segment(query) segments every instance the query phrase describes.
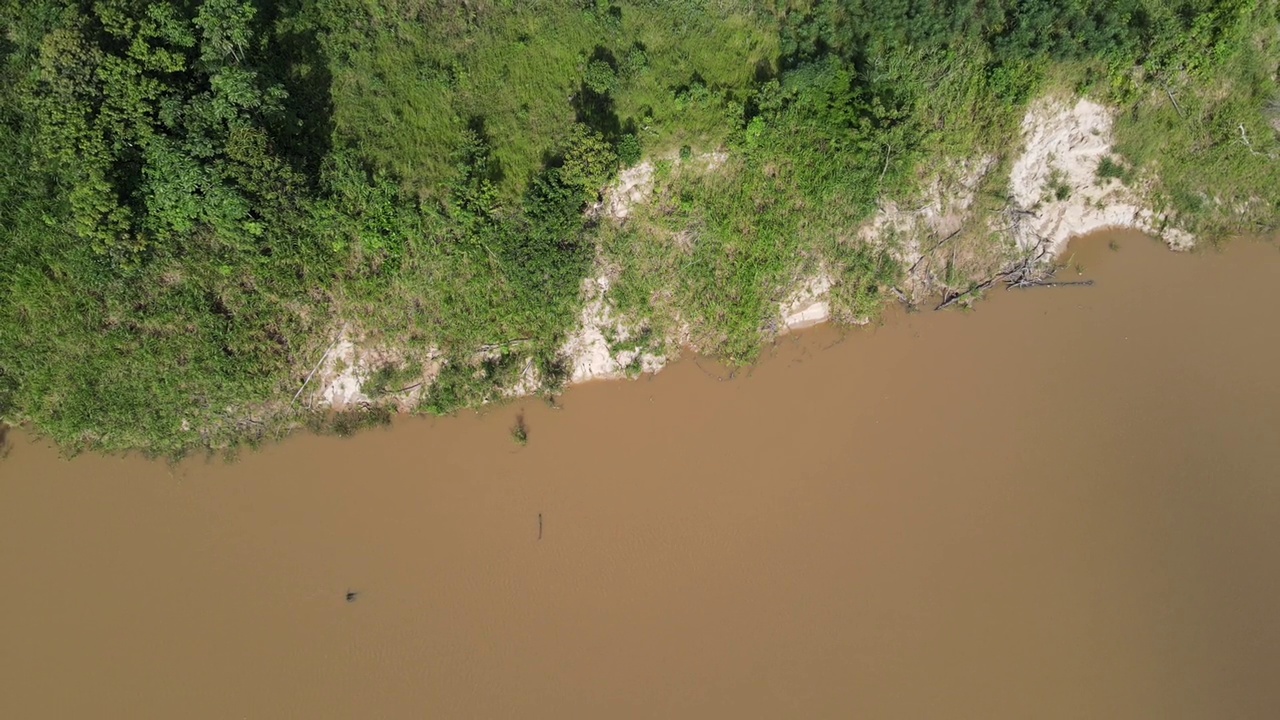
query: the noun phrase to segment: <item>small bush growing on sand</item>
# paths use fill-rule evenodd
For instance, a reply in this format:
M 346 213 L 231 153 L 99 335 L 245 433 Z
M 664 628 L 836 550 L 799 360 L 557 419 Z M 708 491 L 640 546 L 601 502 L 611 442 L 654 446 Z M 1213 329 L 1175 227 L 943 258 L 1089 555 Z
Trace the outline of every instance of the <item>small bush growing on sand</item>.
M 1124 182 L 1128 183 L 1128 174 L 1123 166 L 1117 162 L 1112 156 L 1109 155 L 1102 158 L 1098 166 L 1096 173 L 1097 177 L 1102 180 L 1113 179 L 1118 179 Z
M 1046 200 L 1059 202 L 1067 200 L 1070 196 L 1072 191 L 1064 173 L 1060 170 L 1053 170 L 1050 175 L 1047 190 L 1048 196 Z

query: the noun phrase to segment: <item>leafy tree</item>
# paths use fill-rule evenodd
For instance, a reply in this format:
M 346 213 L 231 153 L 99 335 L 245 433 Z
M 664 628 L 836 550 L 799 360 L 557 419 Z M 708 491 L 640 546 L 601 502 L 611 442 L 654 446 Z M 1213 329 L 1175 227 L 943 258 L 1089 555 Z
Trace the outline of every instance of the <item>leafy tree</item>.
M 605 95 L 613 91 L 617 83 L 617 76 L 613 68 L 605 60 L 593 59 L 587 65 L 584 75 L 584 84 L 591 90 L 600 95 Z
M 564 159 L 559 175 L 561 180 L 567 185 L 579 188 L 583 195 L 591 199 L 595 198 L 599 190 L 607 184 L 617 170 L 618 158 L 613 148 L 601 134 L 581 123 L 576 123 L 564 144 Z

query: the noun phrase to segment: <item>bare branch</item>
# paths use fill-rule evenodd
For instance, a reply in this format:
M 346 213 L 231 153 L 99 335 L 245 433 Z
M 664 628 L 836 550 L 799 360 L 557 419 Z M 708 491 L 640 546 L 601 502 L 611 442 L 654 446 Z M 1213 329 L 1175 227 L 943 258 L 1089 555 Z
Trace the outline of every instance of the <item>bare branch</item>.
M 322 356 L 317 362 L 310 372 L 302 385 L 292 398 L 291 403 L 296 402 L 299 397 L 315 373 L 337 343 L 339 341 L 335 338 Z

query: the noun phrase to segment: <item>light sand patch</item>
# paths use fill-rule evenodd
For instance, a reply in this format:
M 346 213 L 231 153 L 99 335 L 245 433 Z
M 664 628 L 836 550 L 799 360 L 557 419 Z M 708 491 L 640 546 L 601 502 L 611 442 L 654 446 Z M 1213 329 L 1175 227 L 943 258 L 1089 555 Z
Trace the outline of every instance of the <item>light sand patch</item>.
M 927 248 L 926 243 L 943 239 L 960 230 L 969 215 L 979 187 L 988 174 L 994 170 L 998 161 L 993 154 L 940 163 L 939 168 L 920 197 L 904 209 L 890 202 L 876 214 L 871 223 L 871 228 L 888 228 L 894 231 L 900 243 L 896 249 L 903 263 L 914 263 Z
M 368 402 L 369 398 L 361 392 L 361 387 L 368 377 L 369 369 L 361 360 L 362 353 L 359 352 L 348 327 L 344 326 L 321 366 L 314 381 L 317 383 L 318 391 L 313 398 L 315 405 L 340 410 L 351 405 Z
M 364 392 L 364 386 L 376 370 L 387 365 L 402 366 L 406 360 L 402 352 L 376 346 L 366 346 L 364 338 L 347 324 L 340 331 L 312 380 L 316 388 L 310 395 L 312 406 L 340 410 L 372 402 L 372 398 Z M 416 406 L 442 368 L 442 361 L 439 351 L 431 348 L 427 353 L 421 377 L 402 391 L 383 397 L 403 411 Z
M 579 383 L 595 379 L 619 378 L 626 375 L 628 368 L 638 364 L 641 372 L 657 372 L 667 363 L 667 357 L 651 352 L 642 345 L 627 347 L 626 341 L 635 336 L 635 329 L 623 319 L 617 317 L 606 296 L 612 281 L 606 272 L 583 282 L 583 290 L 586 302 L 581 314 L 580 328 L 570 336 L 562 349 L 563 355 L 568 358 L 571 367 L 570 382 Z
M 618 181 L 606 191 L 604 205 L 609 217 L 617 221 L 625 220 L 630 214 L 632 207 L 637 204 L 646 202 L 653 190 L 654 165 L 646 161 L 634 167 L 622 171 L 619 175 Z
M 831 317 L 831 307 L 827 298 L 833 283 L 831 276 L 824 270 L 814 276 L 806 279 L 788 297 L 781 306 L 781 327 L 783 332 L 801 329 L 825 322 Z
M 1114 179 L 1099 179 L 1097 173 L 1100 163 L 1113 152 L 1113 114 L 1110 109 L 1083 98 L 1071 106 L 1057 99 L 1042 99 L 1031 106 L 1021 124 L 1026 147 L 1013 165 L 1010 175 L 1010 190 L 1018 220 L 1011 230 L 1018 246 L 1028 251 L 1038 248 L 1047 250 L 1046 257 L 1050 261 L 1060 253 L 1072 237 L 1108 228 L 1132 228 L 1160 237 L 1173 248 L 1184 249 L 1194 245 L 1194 236 L 1167 225 L 1167 221 L 1150 210 L 1141 194 Z
M 518 379 L 511 387 L 503 389 L 501 394 L 505 397 L 512 398 L 523 397 L 537 394 L 542 386 L 542 379 L 533 358 L 527 358 Z
M 621 171 L 616 181 L 604 191 L 604 200 L 588 210 L 588 214 L 597 216 L 602 212 L 619 223 L 629 217 L 633 208 L 637 205 L 648 202 L 653 192 L 655 167 L 652 161 L 647 161 Z M 728 159 L 728 153 L 721 151 L 696 154 L 687 162 L 688 166 L 704 172 L 713 172 L 722 166 Z M 678 165 L 682 162 L 677 153 L 669 153 L 659 159 Z
M 892 251 L 904 268 L 915 268 L 920 271 L 904 279 L 904 289 L 910 297 L 919 297 L 933 291 L 929 268 L 919 265 L 922 257 L 961 230 L 971 214 L 978 189 L 986 178 L 997 167 L 998 158 L 992 154 L 941 162 L 918 196 L 904 201 L 883 201 L 872 218 L 858 230 L 858 240 Z
M 708 172 L 717 170 L 728 160 L 729 156 L 727 152 L 718 151 L 701 154 L 694 156 L 692 164 L 696 165 L 700 164 L 703 170 Z

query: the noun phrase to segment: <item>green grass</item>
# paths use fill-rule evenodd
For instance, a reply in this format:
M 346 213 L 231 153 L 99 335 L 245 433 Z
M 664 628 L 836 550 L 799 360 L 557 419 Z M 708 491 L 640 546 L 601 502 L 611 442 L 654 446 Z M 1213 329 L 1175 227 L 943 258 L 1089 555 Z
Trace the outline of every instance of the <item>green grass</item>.
M 1229 43 L 1215 57 L 1215 64 L 1149 86 L 1130 103 L 1129 111 L 1121 115 L 1116 128 L 1116 149 L 1150 184 L 1156 209 L 1170 214 L 1180 226 L 1213 240 L 1240 233 L 1266 233 L 1275 230 L 1280 202 L 1280 139 L 1277 135 L 1275 71 L 1280 49 L 1273 34 L 1249 35 Z M 1274 15 L 1263 15 L 1243 24 L 1242 32 L 1258 23 L 1275 22 Z
M 430 196 L 456 174 L 451 159 L 467 125 L 481 123 L 493 142 L 494 162 L 501 171 L 500 189 L 506 198 L 516 197 L 568 133 L 591 68 L 607 68 L 615 77 L 608 109 L 601 121 L 633 133 L 647 146 L 659 148 L 686 142 L 714 143 L 724 136 L 721 109 L 702 100 L 705 87 L 748 88 L 759 65 L 768 65 L 777 54 L 775 21 L 766 13 L 733 8 L 733 3 L 630 3 L 600 10 L 572 2 L 483 3 L 471 14 L 461 8 L 429 8 L 414 3 L 392 6 L 373 0 L 350 0 L 315 9 L 313 23 L 325 26 L 324 45 L 339 61 L 334 64 L 335 126 L 339 136 L 359 143 L 366 157 L 402 180 L 410 192 Z

